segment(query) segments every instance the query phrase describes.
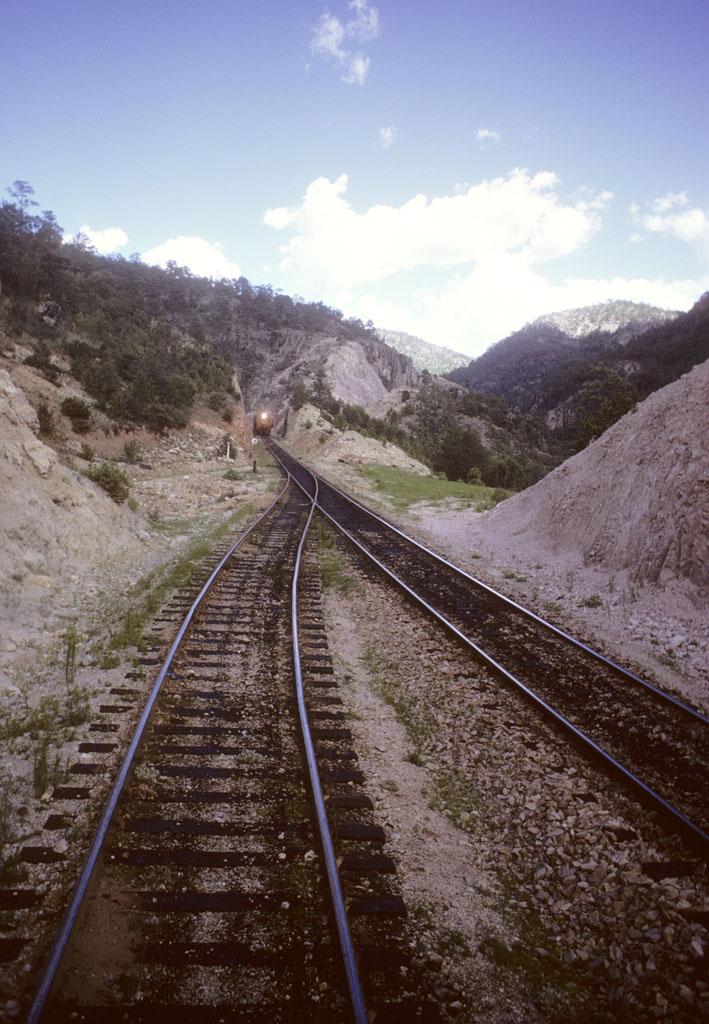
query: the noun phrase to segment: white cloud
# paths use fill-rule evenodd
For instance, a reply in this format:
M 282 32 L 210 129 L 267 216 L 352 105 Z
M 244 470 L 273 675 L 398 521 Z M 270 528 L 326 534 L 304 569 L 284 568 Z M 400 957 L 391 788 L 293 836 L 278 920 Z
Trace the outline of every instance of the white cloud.
M 466 192 L 429 199 L 419 194 L 398 207 L 375 205 L 359 215 L 346 199 L 347 174 L 333 181 L 323 177 L 311 182 L 299 207 L 267 209 L 263 221 L 273 228 L 290 228 L 292 236 L 281 248 L 281 269 L 294 278 L 298 286 L 329 292 L 373 282 L 400 272 L 426 266 L 451 266 L 487 260 L 500 253 L 518 254 L 529 262 L 547 261 L 576 250 L 596 232 L 600 225 L 599 202 L 587 197 L 575 204 L 564 204 L 557 195 L 558 182 L 554 174 L 544 171 L 531 176 L 526 170 L 517 169 L 508 175 L 468 187 Z
M 664 195 L 654 200 L 652 204 L 652 208 L 655 213 L 661 214 L 673 209 L 685 207 L 689 205 L 689 200 L 686 192 L 675 193 L 669 192 Z
M 380 127 L 379 134 L 381 144 L 383 148 L 389 148 L 394 143 L 396 136 L 396 129 L 394 126 Z
M 349 0 L 348 7 L 353 16 L 344 21 L 328 12 L 323 13 L 314 28 L 311 43 L 312 52 L 333 62 L 341 68 L 341 79 L 348 84 L 364 84 L 369 73 L 370 59 L 360 51 L 351 49 L 349 42 L 366 43 L 378 37 L 380 32 L 379 10 L 364 0 Z
M 129 240 L 128 235 L 121 227 L 109 227 L 101 229 L 93 229 L 87 224 L 83 224 L 76 236 L 64 235 L 64 242 L 70 242 L 81 236 L 85 237 L 93 248 L 102 255 L 118 251 L 126 246 Z
M 142 254 L 141 258 L 143 262 L 164 267 L 171 261 L 182 267 L 186 267 L 196 275 L 217 279 L 224 278 L 237 278 L 241 276 L 241 269 L 239 265 L 229 260 L 224 253 L 220 243 L 211 243 L 198 236 L 184 236 L 180 235 L 152 248 Z
M 649 211 L 643 212 L 637 203 L 630 205 L 629 211 L 635 224 L 649 234 L 661 234 L 673 237 L 694 247 L 704 258 L 709 259 L 709 211 L 698 207 L 690 207 L 690 202 L 686 192 L 669 193 L 657 198 L 649 204 Z M 635 232 L 632 238 L 638 242 L 645 237 Z
M 366 42 L 378 37 L 380 33 L 380 23 L 378 9 L 370 4 L 365 0 L 349 0 L 348 6 L 354 13 L 354 17 L 347 22 L 345 27 L 346 33 L 359 42 Z
M 501 142 L 501 135 L 496 131 L 486 128 L 479 128 L 476 134 L 476 138 L 482 149 L 486 149 L 498 144 Z
M 453 194 L 436 197 L 415 196 L 399 206 L 376 204 L 358 213 L 347 200 L 347 174 L 333 181 L 323 177 L 311 182 L 298 206 L 267 209 L 263 219 L 266 224 L 289 235 L 280 248 L 280 268 L 288 280 L 288 287 L 312 298 L 331 302 L 353 315 L 474 354 L 534 318 L 548 312 L 619 298 L 644 301 L 672 308 L 688 308 L 709 285 L 709 281 L 614 277 L 598 279 L 569 278 L 553 284 L 544 271 L 545 263 L 579 251 L 601 228 L 601 216 L 613 195 L 607 191 L 580 189 L 573 200 L 562 197 L 558 177 L 548 170 L 535 174 L 519 168 L 505 176 L 475 184 L 459 184 Z

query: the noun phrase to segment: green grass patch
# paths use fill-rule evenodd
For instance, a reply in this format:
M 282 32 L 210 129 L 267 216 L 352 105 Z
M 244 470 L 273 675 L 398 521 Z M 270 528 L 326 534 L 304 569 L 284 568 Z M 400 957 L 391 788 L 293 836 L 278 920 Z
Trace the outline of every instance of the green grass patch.
M 346 596 L 360 590 L 361 586 L 358 580 L 348 574 L 345 561 L 337 547 L 333 533 L 324 523 L 318 523 L 319 561 L 321 584 L 323 591 L 334 590 L 340 594 Z
M 398 468 L 376 465 L 360 469 L 361 474 L 375 486 L 377 492 L 389 500 L 396 509 L 404 510 L 418 502 L 426 502 L 436 504 L 453 499 L 462 507 L 474 506 L 477 511 L 483 511 L 494 506 L 497 502 L 510 494 L 482 484 L 472 484 L 461 481 L 452 481 L 431 476 L 423 476 Z

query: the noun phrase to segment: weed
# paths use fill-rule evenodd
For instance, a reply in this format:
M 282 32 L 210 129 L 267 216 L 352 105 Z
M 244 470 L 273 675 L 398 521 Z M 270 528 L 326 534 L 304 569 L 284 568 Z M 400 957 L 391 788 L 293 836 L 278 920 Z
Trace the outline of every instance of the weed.
M 223 475 L 223 479 L 234 481 L 243 481 L 245 477 L 244 473 L 238 471 L 232 468 L 227 469 Z
M 574 587 L 574 581 L 575 577 L 573 572 L 571 571 L 566 574 L 566 583 L 567 589 L 570 593 Z
M 95 452 L 93 448 L 86 442 L 82 442 L 80 453 L 80 457 L 86 461 L 91 462 L 95 459 Z
M 602 607 L 603 603 L 599 595 L 593 594 L 579 602 L 579 607 L 595 608 Z
M 75 678 L 76 656 L 79 640 L 79 635 L 75 625 L 72 623 L 67 629 L 64 637 L 65 647 L 65 679 L 68 691 L 74 686 Z
M 420 767 L 424 764 L 420 754 L 417 750 L 413 750 L 406 755 L 405 760 L 410 763 L 416 766 Z
M 12 839 L 12 816 L 11 812 L 12 808 L 10 797 L 11 781 L 4 777 L 0 782 L 0 849 Z
M 34 796 L 39 798 L 46 792 L 49 779 L 48 753 L 49 749 L 49 740 L 45 735 L 34 750 L 33 762 Z
M 320 545 L 320 557 L 319 561 L 321 584 L 324 591 L 332 589 L 345 596 L 361 590 L 360 582 L 346 572 L 346 566 L 343 558 L 338 549 L 330 531 L 321 524 L 318 537 Z

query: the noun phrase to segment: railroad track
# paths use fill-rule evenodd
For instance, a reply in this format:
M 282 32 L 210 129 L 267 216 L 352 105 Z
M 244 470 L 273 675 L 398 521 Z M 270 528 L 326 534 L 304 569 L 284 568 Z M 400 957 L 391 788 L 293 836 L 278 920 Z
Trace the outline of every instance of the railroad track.
M 30 1024 L 40 1021 L 233 1022 L 256 1024 L 296 1022 L 435 1022 L 439 1017 L 417 970 L 394 864 L 385 851 L 385 833 L 375 822 L 341 707 L 320 605 L 319 576 L 310 563 L 299 578 L 305 542 L 315 503 L 288 478 L 277 500 L 223 558 L 197 596 L 160 669 L 109 798 L 77 886 L 56 937 L 28 1017 Z M 110 741 L 91 745 L 97 759 L 111 745 Z
M 448 562 L 409 537 L 382 518 L 306 468 L 272 441 L 271 450 L 310 495 L 317 478 L 319 508 L 368 560 L 462 641 L 472 652 L 548 717 L 588 754 L 631 789 L 635 796 L 652 809 L 665 827 L 681 836 L 689 848 L 706 860 L 709 848 L 705 791 L 709 758 L 709 721 L 704 715 L 620 666 Z

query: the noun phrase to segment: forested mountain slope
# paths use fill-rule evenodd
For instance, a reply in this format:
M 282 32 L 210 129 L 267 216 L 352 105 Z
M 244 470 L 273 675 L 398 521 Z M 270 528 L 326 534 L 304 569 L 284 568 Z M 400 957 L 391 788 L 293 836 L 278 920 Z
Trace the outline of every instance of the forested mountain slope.
M 550 430 L 559 432 L 563 440 L 579 450 L 638 402 L 709 357 L 709 296 L 705 295 L 686 314 L 675 314 L 629 303 L 611 303 L 616 315 L 605 317 L 606 326 L 619 322 L 618 310 L 634 317 L 611 332 L 597 329 L 583 335 L 579 332 L 591 323 L 604 321 L 605 307 L 591 307 L 538 320 L 498 343 L 464 369 L 454 371 L 449 378 L 474 389 L 503 396 L 514 408 L 544 416 Z
M 72 371 L 101 409 L 120 422 L 140 422 L 158 430 L 185 423 L 196 398 L 206 398 L 214 408 L 226 407 L 236 395 L 232 374 L 235 366 L 247 406 L 260 401 L 281 401 L 294 379 L 312 374 L 318 366 L 350 365 L 354 394 L 347 392 L 348 380 L 333 374 L 333 383 L 347 401 L 375 398 L 391 387 L 415 384 L 419 376 L 410 360 L 382 342 L 373 329 L 321 303 L 300 302 L 266 287 L 253 287 L 246 279 L 214 281 L 194 276 L 186 269 L 172 266 L 165 270 L 143 264 L 139 258 L 104 257 L 79 242 L 63 243 L 61 229 L 50 211 L 34 214 L 31 189 L 0 205 L 0 277 L 7 334 L 32 339 L 36 350 L 33 358 L 48 376 L 57 375 L 56 354 L 69 356 Z

